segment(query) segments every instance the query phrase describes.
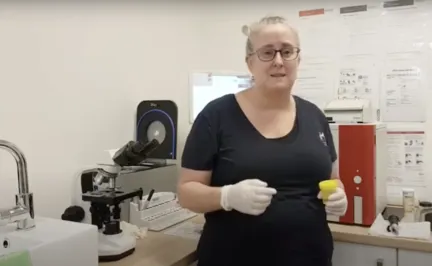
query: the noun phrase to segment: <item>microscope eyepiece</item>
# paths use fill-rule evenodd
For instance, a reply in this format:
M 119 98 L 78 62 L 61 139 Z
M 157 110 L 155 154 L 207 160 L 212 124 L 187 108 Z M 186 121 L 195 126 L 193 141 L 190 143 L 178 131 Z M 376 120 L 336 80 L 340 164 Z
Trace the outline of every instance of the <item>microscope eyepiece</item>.
M 141 141 L 131 141 L 123 147 L 117 151 L 112 160 L 117 164 L 121 166 L 132 166 L 137 165 L 147 159 L 150 154 L 160 145 L 159 141 L 155 139 L 151 141 L 145 143 Z
M 155 139 L 152 140 L 152 141 L 145 143 L 139 141 L 134 143 L 132 147 L 132 152 L 136 154 L 146 155 L 146 156 L 150 154 L 151 152 L 159 146 L 159 141 Z

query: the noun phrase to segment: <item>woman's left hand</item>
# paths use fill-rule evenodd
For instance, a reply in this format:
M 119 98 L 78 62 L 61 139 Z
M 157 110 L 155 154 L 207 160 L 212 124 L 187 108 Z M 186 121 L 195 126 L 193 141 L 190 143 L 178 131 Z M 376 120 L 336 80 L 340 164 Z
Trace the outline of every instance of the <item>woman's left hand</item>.
M 348 204 L 346 194 L 343 188 L 338 187 L 335 192 L 331 194 L 325 202 L 326 213 L 337 216 L 344 216 L 347 210 L 347 206 Z

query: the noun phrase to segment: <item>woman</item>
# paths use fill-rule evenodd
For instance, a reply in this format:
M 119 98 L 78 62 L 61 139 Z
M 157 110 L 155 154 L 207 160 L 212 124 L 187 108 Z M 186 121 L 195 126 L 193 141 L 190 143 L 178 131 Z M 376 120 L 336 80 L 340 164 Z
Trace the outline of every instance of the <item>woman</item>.
M 297 32 L 280 17 L 266 17 L 249 28 L 246 52 L 246 62 L 254 78 L 254 86 L 236 94 L 226 95 L 209 103 L 196 118 L 186 142 L 182 158 L 182 170 L 178 187 L 179 202 L 182 206 L 198 213 L 205 213 L 206 221 L 198 247 L 198 266 L 260 265 L 265 266 L 326 266 L 331 264 L 333 241 L 326 219 L 326 213 L 342 216 L 346 212 L 347 202 L 342 184 L 324 205 L 319 194 L 318 182 L 331 178 L 339 178 L 332 165 L 337 157 L 327 120 L 319 108 L 307 101 L 291 94 L 300 61 L 299 38 Z

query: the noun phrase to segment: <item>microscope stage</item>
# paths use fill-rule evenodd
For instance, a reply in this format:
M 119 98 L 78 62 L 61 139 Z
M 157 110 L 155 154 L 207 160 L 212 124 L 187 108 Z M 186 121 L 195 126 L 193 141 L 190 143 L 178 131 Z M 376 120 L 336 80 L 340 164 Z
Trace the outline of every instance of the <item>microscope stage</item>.
M 143 189 L 141 189 L 134 191 L 130 192 L 126 192 L 119 190 L 110 190 L 92 191 L 82 194 L 82 200 L 94 203 L 97 203 L 111 205 L 117 205 L 126 200 L 131 198 L 138 197 L 142 197 L 143 193 Z

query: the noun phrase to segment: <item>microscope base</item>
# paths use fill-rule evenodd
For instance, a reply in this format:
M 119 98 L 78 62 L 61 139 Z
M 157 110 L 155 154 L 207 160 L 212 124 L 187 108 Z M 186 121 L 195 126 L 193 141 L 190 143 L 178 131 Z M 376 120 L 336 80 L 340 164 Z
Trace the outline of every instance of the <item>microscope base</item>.
M 99 247 L 98 245 L 99 253 L 99 261 L 102 262 L 117 261 L 126 257 L 130 255 L 134 252 L 136 245 L 136 241 L 135 237 L 127 235 L 123 233 L 118 234 L 114 235 L 106 235 L 99 231 Z

